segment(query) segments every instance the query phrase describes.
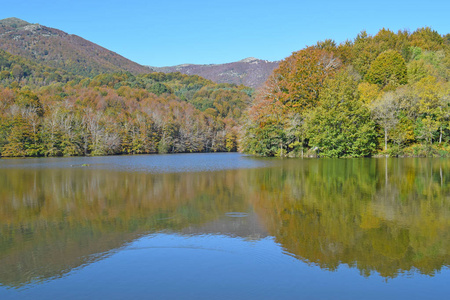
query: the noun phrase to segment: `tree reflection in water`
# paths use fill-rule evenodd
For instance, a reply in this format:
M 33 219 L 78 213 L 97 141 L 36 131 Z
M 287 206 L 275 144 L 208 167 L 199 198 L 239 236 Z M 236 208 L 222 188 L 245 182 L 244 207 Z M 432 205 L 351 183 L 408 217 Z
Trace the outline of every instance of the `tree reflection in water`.
M 34 169 L 27 168 L 0 169 L 0 281 L 2 285 L 14 287 L 62 276 L 72 270 L 101 259 L 142 235 L 164 231 L 193 234 L 214 233 L 255 238 L 270 235 L 288 252 L 300 260 L 317 265 L 328 270 L 336 270 L 342 263 L 358 269 L 364 277 L 376 272 L 389 279 L 405 272 L 432 275 L 450 264 L 450 160 L 418 159 L 374 159 L 306 160 L 277 160 L 275 166 L 257 169 L 243 169 L 208 172 L 157 174 L 86 168 Z M 236 213 L 244 218 L 232 218 Z

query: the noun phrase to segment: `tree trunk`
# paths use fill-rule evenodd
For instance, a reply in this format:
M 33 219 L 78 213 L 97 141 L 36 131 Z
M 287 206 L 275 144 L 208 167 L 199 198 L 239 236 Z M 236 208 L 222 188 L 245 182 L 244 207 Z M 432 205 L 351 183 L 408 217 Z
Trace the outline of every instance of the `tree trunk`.
M 385 128 L 384 132 L 385 130 L 385 147 L 384 148 L 386 152 L 387 150 L 387 128 Z

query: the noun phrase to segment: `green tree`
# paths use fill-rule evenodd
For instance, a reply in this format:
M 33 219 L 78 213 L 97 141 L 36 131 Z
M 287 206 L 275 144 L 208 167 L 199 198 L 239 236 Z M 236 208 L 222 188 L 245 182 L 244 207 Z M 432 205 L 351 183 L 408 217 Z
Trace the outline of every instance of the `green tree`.
M 430 146 L 433 142 L 436 132 L 439 128 L 439 124 L 429 116 L 426 116 L 426 117 L 418 121 L 418 136 L 419 138 L 424 140 L 427 146 Z
M 346 156 L 357 157 L 368 156 L 372 154 L 376 148 L 376 134 L 374 129 L 374 125 L 370 118 L 370 111 L 358 101 L 355 92 L 358 83 L 351 77 L 347 71 L 342 71 L 335 78 L 326 80 L 324 91 L 321 94 L 320 101 L 322 105 L 315 109 L 310 117 L 308 134 L 311 146 L 318 148 L 320 156 L 327 157 L 342 157 Z
M 24 73 L 23 68 L 19 65 L 14 65 L 11 71 L 12 76 L 17 79 L 19 79 L 23 77 Z
M 366 80 L 370 83 L 377 84 L 384 88 L 388 86 L 391 88 L 407 83 L 407 69 L 405 61 L 401 55 L 401 54 L 394 50 L 387 50 L 379 55 L 371 65 L 366 76 Z

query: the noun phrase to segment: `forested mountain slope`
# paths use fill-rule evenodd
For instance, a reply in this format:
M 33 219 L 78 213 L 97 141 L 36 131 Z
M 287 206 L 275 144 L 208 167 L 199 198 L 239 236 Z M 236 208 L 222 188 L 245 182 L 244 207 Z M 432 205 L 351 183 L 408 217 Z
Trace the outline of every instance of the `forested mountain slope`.
M 66 70 L 78 75 L 89 76 L 93 76 L 107 72 L 115 72 L 126 71 L 136 74 L 150 72 L 150 69 L 129 60 L 115 53 L 100 46 L 75 35 L 69 34 L 57 29 L 51 28 L 38 24 L 32 24 L 16 18 L 0 19 L 0 48 L 10 53 L 24 57 L 47 66 Z

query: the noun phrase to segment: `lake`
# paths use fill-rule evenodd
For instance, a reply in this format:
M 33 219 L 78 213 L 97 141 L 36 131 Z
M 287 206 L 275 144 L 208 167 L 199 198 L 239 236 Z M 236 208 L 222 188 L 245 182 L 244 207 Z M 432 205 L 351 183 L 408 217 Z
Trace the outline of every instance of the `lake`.
M 414 158 L 330 159 L 262 159 L 235 153 L 191 154 L 22 159 L 0 159 L 0 299 L 323 299 L 446 299 L 450 293 L 450 160 Z

